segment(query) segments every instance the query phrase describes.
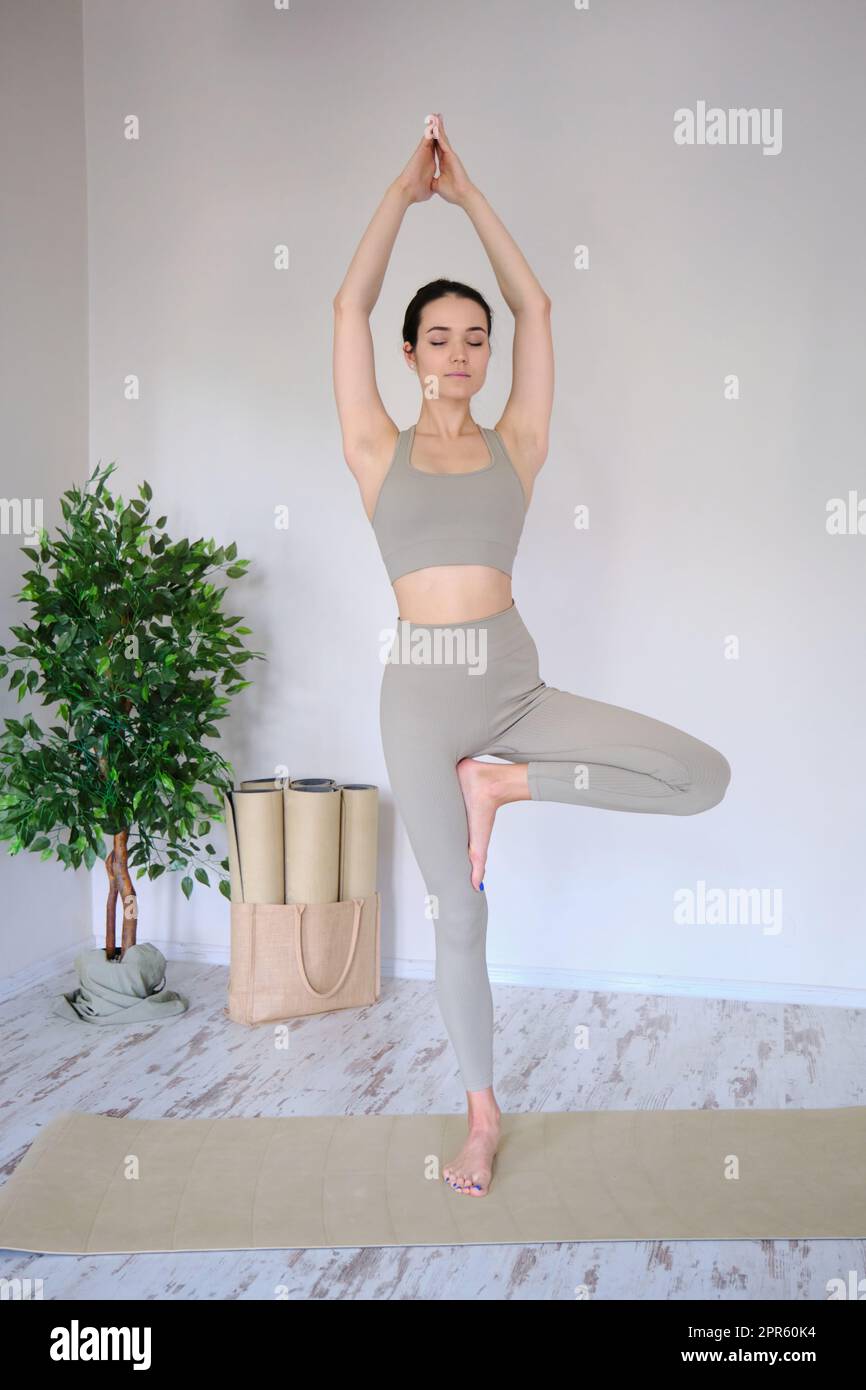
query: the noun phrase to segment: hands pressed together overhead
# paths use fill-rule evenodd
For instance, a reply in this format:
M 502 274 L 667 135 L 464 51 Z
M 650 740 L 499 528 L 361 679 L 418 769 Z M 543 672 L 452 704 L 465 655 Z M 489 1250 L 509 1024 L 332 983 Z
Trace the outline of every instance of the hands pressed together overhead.
M 451 203 L 460 204 L 472 186 L 464 167 L 448 140 L 441 113 L 432 113 L 426 117 L 424 135 L 402 174 L 401 183 L 413 202 L 425 201 L 435 192 Z M 439 172 L 435 173 L 437 159 Z

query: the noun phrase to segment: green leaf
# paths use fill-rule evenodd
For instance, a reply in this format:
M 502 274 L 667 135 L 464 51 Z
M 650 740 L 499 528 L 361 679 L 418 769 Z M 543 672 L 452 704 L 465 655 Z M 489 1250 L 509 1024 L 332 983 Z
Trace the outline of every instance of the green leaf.
M 23 709 L 19 719 L 0 718 L 0 839 L 11 856 L 26 848 L 69 867 L 99 868 L 114 835 L 133 832 L 128 847 L 129 873 L 138 877 L 176 871 L 188 898 L 196 881 L 212 887 L 228 869 L 227 858 L 217 873 L 214 845 L 207 843 L 207 873 L 196 870 L 214 817 L 222 824 L 221 799 L 233 771 L 213 743 L 239 689 L 243 660 L 267 659 L 243 644 L 253 630 L 222 610 L 232 579 L 246 576 L 252 562 L 237 559 L 237 543 L 167 535 L 165 515 L 153 526 L 148 515 L 153 491 L 146 479 L 134 486 L 132 500 L 112 494 L 107 484 L 117 464 L 98 461 L 84 481 L 56 494 L 60 525 L 39 529 L 37 542 L 21 547 L 23 575 L 16 598 L 27 605 L 29 622 L 9 627 L 14 650 L 0 646 L 0 675 L 20 705 L 28 693 L 56 716 L 58 724 L 45 727 Z M 211 567 L 221 580 L 230 564 L 232 572 L 224 584 L 209 582 Z
M 223 896 L 230 900 L 231 898 L 231 891 L 230 882 L 224 879 L 219 882 L 219 889 Z

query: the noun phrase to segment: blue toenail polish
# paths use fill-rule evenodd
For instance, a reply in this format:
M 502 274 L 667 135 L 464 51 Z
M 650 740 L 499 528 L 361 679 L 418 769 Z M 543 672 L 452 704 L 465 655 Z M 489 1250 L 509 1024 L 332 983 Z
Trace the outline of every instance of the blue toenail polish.
M 480 885 L 480 891 L 485 891 L 484 889 L 484 885 L 483 880 Z

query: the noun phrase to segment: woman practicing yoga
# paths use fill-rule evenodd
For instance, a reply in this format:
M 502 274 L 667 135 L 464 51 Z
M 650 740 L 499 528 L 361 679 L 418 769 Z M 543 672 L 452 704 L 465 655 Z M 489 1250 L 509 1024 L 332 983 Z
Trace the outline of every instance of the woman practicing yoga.
M 691 816 L 719 803 L 731 778 L 727 760 L 707 744 L 656 719 L 549 686 L 540 678 L 537 649 L 511 597 L 511 571 L 535 478 L 546 458 L 554 376 L 549 300 L 517 246 L 456 156 L 439 114 L 428 118 L 424 136 L 402 174 L 387 188 L 335 297 L 334 382 L 345 456 L 377 538 L 398 605 L 396 637 L 381 680 L 380 719 L 386 770 L 428 893 L 425 908 L 435 926 L 437 997 L 468 1097 L 467 1143 L 443 1171 L 454 1190 L 478 1197 L 489 1190 L 501 1115 L 493 1091 L 493 1008 L 486 963 L 487 904 L 482 877 L 496 809 L 515 800 L 555 801 L 614 810 Z M 439 279 L 419 289 L 407 309 L 402 331 L 404 360 L 420 379 L 421 407 L 417 424 L 400 432 L 385 410 L 377 388 L 370 320 L 405 210 L 435 193 L 466 211 L 480 238 L 514 320 L 512 390 L 496 427 L 480 427 L 470 415 L 470 401 L 484 386 L 490 353 L 491 312 L 481 293 L 459 282 Z M 500 763 L 478 761 L 479 754 L 505 759 Z

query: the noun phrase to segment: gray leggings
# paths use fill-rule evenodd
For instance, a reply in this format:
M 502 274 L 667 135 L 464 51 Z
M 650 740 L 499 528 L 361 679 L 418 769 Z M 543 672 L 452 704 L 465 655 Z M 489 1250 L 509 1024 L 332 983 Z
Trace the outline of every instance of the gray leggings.
M 731 778 L 727 759 L 704 742 L 657 719 L 551 687 L 540 678 L 536 645 L 514 605 L 499 613 L 465 623 L 415 624 L 399 617 L 381 685 L 380 724 L 386 765 L 394 797 L 427 889 L 427 912 L 435 929 L 437 998 L 466 1091 L 482 1090 L 493 1083 L 493 1005 L 486 965 L 487 899 L 484 891 L 473 889 L 470 874 L 467 815 L 455 764 L 463 757 L 485 755 L 527 764 L 530 799 L 634 812 L 692 815 L 720 802 Z

